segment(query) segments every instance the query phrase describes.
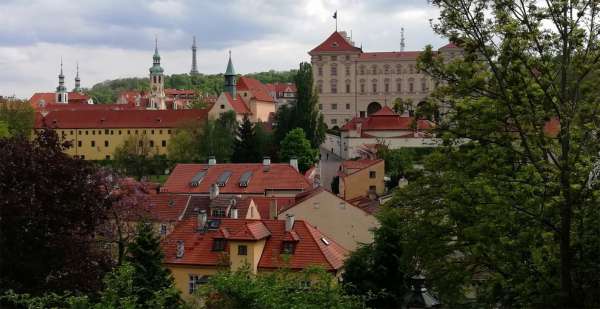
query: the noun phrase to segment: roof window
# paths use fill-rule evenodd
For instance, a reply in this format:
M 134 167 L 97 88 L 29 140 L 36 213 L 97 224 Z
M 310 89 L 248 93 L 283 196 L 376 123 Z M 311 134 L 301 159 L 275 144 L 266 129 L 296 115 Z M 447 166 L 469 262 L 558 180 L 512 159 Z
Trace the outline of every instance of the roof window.
M 219 177 L 217 181 L 217 185 L 220 187 L 224 187 L 227 183 L 232 173 L 231 171 L 224 171 Z
M 196 187 L 201 183 L 203 179 L 206 175 L 206 171 L 204 170 L 199 172 L 191 179 L 190 184 L 191 187 Z
M 240 178 L 239 182 L 239 186 L 242 187 L 247 187 L 252 176 L 252 171 L 245 171 Z
M 326 245 L 328 245 L 326 246 L 330 245 L 330 241 L 325 238 L 326 237 L 321 237 L 321 241 Z

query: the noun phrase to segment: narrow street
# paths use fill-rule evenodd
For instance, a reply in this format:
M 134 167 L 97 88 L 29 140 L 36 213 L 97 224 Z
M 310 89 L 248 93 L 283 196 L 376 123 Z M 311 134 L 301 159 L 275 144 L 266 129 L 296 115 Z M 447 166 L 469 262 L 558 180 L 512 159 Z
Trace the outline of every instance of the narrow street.
M 330 151 L 320 148 L 321 159 L 319 163 L 321 170 L 321 182 L 323 187 L 328 190 L 331 190 L 331 183 L 333 179 L 337 174 L 341 163 L 342 159 Z

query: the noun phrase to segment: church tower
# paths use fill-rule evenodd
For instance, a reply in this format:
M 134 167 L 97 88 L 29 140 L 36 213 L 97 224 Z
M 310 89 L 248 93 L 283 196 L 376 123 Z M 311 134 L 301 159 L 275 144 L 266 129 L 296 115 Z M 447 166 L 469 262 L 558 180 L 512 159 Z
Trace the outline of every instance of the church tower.
M 155 39 L 155 52 L 153 56 L 153 66 L 149 69 L 150 73 L 150 109 L 166 109 L 165 95 L 164 90 L 164 78 L 163 74 L 164 70 L 160 65 L 160 56 L 158 52 L 157 39 Z
M 231 56 L 231 51 L 229 51 L 229 59 L 226 71 L 224 75 L 225 83 L 225 91 L 230 93 L 233 99 L 236 99 L 236 75 L 233 66 Z
M 192 65 L 190 73 L 190 75 L 198 75 L 199 73 L 197 69 L 196 50 L 197 50 L 196 43 L 196 38 L 194 35 L 193 40 L 193 44 L 191 48 L 192 50 Z
M 61 60 L 61 67 L 59 76 L 59 84 L 57 88 L 56 89 L 56 94 L 55 99 L 56 103 L 67 104 L 68 102 L 68 94 L 67 90 L 65 86 L 63 70 L 63 66 L 62 57 Z
M 74 87 L 73 92 L 77 92 L 80 93 L 82 92 L 81 87 L 81 81 L 79 75 L 79 67 L 77 62 L 76 76 L 75 79 L 75 89 Z

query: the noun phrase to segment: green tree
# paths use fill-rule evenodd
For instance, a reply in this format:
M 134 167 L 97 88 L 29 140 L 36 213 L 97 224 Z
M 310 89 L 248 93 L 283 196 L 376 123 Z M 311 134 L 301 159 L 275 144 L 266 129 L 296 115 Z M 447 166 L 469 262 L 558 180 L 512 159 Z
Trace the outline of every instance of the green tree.
M 199 146 L 197 144 L 199 140 L 199 128 L 185 127 L 179 127 L 174 136 L 170 139 L 168 147 L 168 158 L 171 162 L 182 163 L 191 163 L 200 161 L 200 154 L 197 150 Z
M 255 129 L 255 125 L 251 122 L 247 116 L 244 116 L 242 123 L 237 129 L 236 136 L 234 143 L 234 151 L 232 157 L 232 161 L 237 163 L 258 162 L 262 159 L 262 151 L 261 146 L 258 142 Z
M 143 222 L 138 225 L 137 235 L 134 241 L 129 246 L 126 261 L 130 264 L 133 269 L 131 281 L 133 288 L 131 295 L 135 296 L 137 303 L 140 307 L 145 307 L 155 300 L 155 294 L 159 293 L 168 298 L 161 301 L 166 306 L 162 308 L 176 308 L 180 303 L 179 293 L 175 291 L 173 279 L 169 270 L 165 268 L 162 264 L 164 256 L 160 246 L 160 239 L 153 229 L 151 223 Z M 168 289 L 168 294 L 163 291 Z
M 220 272 L 213 276 L 207 285 L 201 287 L 193 304 L 200 308 L 246 308 L 250 309 L 292 308 L 364 308 L 360 298 L 345 295 L 333 276 L 321 269 L 312 269 L 296 272 L 286 269 L 255 275 L 251 273 L 248 266 L 232 272 L 228 271 Z
M 218 161 L 223 162 L 229 162 L 230 159 L 233 152 L 233 144 L 235 136 L 235 131 L 238 124 L 233 111 L 224 113 L 216 120 L 209 119 L 201 125 L 197 146 L 200 160 L 204 161 L 208 159 L 209 156 L 215 156 Z
M 600 263 L 594 253 L 600 245 L 598 237 L 590 236 L 600 234 L 599 191 L 596 166 L 600 149 L 597 132 L 600 106 L 596 84 L 600 67 L 598 13 L 598 1 L 491 1 L 433 0 L 440 9 L 441 16 L 434 28 L 436 32 L 446 36 L 464 49 L 463 57 L 451 58 L 444 52 L 435 56 L 429 46 L 421 56 L 419 68 L 441 83 L 429 102 L 446 111 L 438 124 L 439 133 L 447 144 L 427 160 L 423 176 L 398 192 L 391 205 L 398 207 L 393 211 L 405 224 L 407 236 L 405 254 L 420 262 L 420 266 L 447 304 L 464 302 L 464 289 L 471 288 L 477 292 L 477 302 L 484 306 L 537 307 L 594 307 L 600 306 Z M 481 279 L 476 288 L 473 283 L 475 278 Z
M 9 127 L 8 129 L 8 124 L 4 121 L 0 121 L 0 138 L 5 138 L 10 136 Z
M 297 128 L 290 131 L 283 140 L 281 144 L 279 156 L 282 161 L 288 161 L 294 157 L 298 159 L 299 169 L 303 173 L 309 169 L 317 160 L 318 150 L 312 148 L 310 143 L 304 133 L 303 129 Z
M 133 135 L 129 137 L 118 147 L 114 150 L 114 163 L 116 167 L 126 175 L 133 176 L 139 180 L 146 176 L 158 173 L 162 173 L 166 167 L 166 164 L 161 156 L 157 154 L 156 148 L 152 146 L 150 140 L 147 135 L 143 134 L 141 135 Z
M 12 136 L 28 138 L 32 135 L 35 116 L 33 108 L 25 101 L 5 101 L 0 99 L 0 122 L 4 123 L 9 136 Z

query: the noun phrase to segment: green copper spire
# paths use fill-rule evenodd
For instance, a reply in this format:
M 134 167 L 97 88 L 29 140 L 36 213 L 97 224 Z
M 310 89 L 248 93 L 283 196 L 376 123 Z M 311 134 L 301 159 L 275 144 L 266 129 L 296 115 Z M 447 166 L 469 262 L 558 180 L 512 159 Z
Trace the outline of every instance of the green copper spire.
M 56 92 L 60 92 L 61 93 L 66 92 L 66 88 L 64 84 L 65 84 L 64 79 L 65 77 L 63 73 L 63 65 L 62 56 L 61 58 L 60 69 L 60 73 L 58 77 L 59 79 L 59 84 L 57 88 L 56 87 Z
M 151 74 L 160 75 L 164 72 L 163 68 L 160 65 L 160 56 L 158 52 L 158 46 L 157 39 L 155 36 L 155 52 L 153 56 L 153 66 L 149 69 Z
M 79 68 L 78 63 L 77 61 L 76 71 L 75 84 L 75 88 L 72 90 L 75 92 L 81 92 L 81 87 L 80 83 L 81 81 L 79 75 Z
M 227 67 L 225 74 L 226 75 L 235 75 L 235 73 L 232 62 L 231 57 L 231 51 L 229 51 L 229 59 Z
M 229 92 L 234 100 L 236 99 L 236 75 L 233 66 L 231 58 L 231 51 L 229 51 L 229 59 L 226 71 L 224 75 L 225 83 L 224 88 L 226 92 Z

